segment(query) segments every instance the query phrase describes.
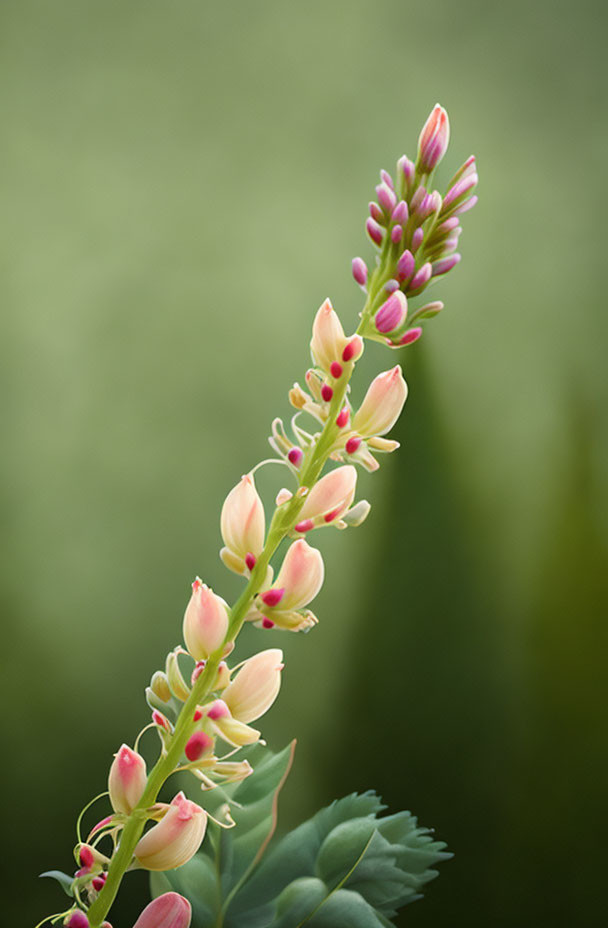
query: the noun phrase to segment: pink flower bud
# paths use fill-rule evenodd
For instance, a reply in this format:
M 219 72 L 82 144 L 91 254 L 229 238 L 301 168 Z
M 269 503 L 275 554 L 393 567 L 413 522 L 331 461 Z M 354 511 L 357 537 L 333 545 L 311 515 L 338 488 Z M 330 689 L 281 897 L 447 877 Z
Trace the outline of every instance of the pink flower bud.
M 289 461 L 294 467 L 298 468 L 302 461 L 303 456 L 303 452 L 301 448 L 297 447 L 292 447 L 289 451 L 287 456 Z
M 377 246 L 381 246 L 383 239 L 383 230 L 376 220 L 369 218 L 366 221 L 366 230 L 370 238 Z
M 408 206 L 406 201 L 402 200 L 397 203 L 391 217 L 393 221 L 400 224 L 404 224 L 408 220 L 409 214 Z
M 362 404 L 353 419 L 353 428 L 363 437 L 382 435 L 389 431 L 399 417 L 407 396 L 407 385 L 402 375 L 401 367 L 398 365 L 391 370 L 381 373 L 374 379 L 369 388 Z
M 331 376 L 335 379 L 339 379 L 342 375 L 343 371 L 343 367 L 338 361 L 334 361 L 330 366 L 330 372 Z
M 390 279 L 385 283 L 384 288 L 385 291 L 390 294 L 400 289 L 400 282 L 395 279 Z
M 146 763 L 143 757 L 124 743 L 115 756 L 109 772 L 108 785 L 110 802 L 116 813 L 130 814 L 141 798 L 145 788 L 147 779 Z
M 470 199 L 466 200 L 456 208 L 452 212 L 454 216 L 459 216 L 473 208 L 477 204 L 478 200 L 478 196 L 474 194 Z
M 399 172 L 403 175 L 406 185 L 409 186 L 414 176 L 415 171 L 415 167 L 412 161 L 404 154 L 399 160 L 397 164 Z
M 154 871 L 162 871 L 179 867 L 191 859 L 200 847 L 206 830 L 207 816 L 203 809 L 187 799 L 182 791 L 175 796 L 161 821 L 155 825 L 143 836 L 135 847 L 134 854 L 140 865 L 146 869 Z
M 214 744 L 213 737 L 202 731 L 198 731 L 193 733 L 186 743 L 185 750 L 185 755 L 189 761 L 194 762 L 200 759 L 205 753 L 209 753 L 212 749 Z
M 359 256 L 352 259 L 352 271 L 353 277 L 357 284 L 363 287 L 366 285 L 368 274 L 368 270 L 364 261 Z
M 280 689 L 283 664 L 283 652 L 279 649 L 268 649 L 257 654 L 245 661 L 235 678 L 224 691 L 223 698 L 233 717 L 241 722 L 248 723 L 262 716 L 274 702 Z
M 174 892 L 168 892 L 158 897 L 148 904 L 138 918 L 133 928 L 190 928 L 192 912 L 190 903 L 186 898 Z
M 328 373 L 332 362 L 339 359 L 347 343 L 341 323 L 329 300 L 325 300 L 316 315 L 313 324 L 313 333 L 311 343 L 311 351 L 316 364 Z
M 406 331 L 403 336 L 399 340 L 399 345 L 405 346 L 412 343 L 416 341 L 421 337 L 422 333 L 422 327 L 416 327 Z
M 419 137 L 417 166 L 421 173 L 427 174 L 434 170 L 443 157 L 447 149 L 449 141 L 449 122 L 447 112 L 437 103 L 425 124 Z
M 102 873 L 101 875 L 94 877 L 91 883 L 92 887 L 96 892 L 100 892 L 103 888 L 105 884 L 107 877 L 106 873 Z
M 432 263 L 432 276 L 434 277 L 439 276 L 448 272 L 460 262 L 462 256 L 458 253 L 454 254 Z
M 392 190 L 394 190 L 394 183 L 392 178 L 390 174 L 386 170 L 382 169 L 380 173 L 381 180 Z
M 255 556 L 252 552 L 248 552 L 245 557 L 245 564 L 248 570 L 251 571 L 253 570 L 257 562 L 257 558 Z M 292 449 L 294 451 L 298 449 Z
M 78 909 L 71 913 L 65 924 L 69 928 L 89 928 L 89 921 L 85 913 L 82 910 Z
M 95 854 L 92 848 L 85 844 L 83 844 L 79 849 L 78 856 L 79 862 L 82 868 L 89 871 L 93 866 L 96 859 Z
M 260 594 L 260 598 L 264 603 L 266 605 L 270 607 L 275 607 L 279 605 L 285 593 L 284 589 L 280 588 L 274 588 Z
M 400 281 L 404 281 L 410 278 L 414 271 L 415 267 L 415 260 L 412 254 L 409 250 L 405 250 L 397 262 L 397 276 Z
M 413 291 L 426 285 L 431 278 L 432 274 L 432 266 L 430 262 L 426 262 L 417 272 L 409 283 L 408 290 Z
M 476 186 L 478 182 L 478 175 L 474 173 L 460 179 L 455 185 L 448 190 L 443 201 L 444 208 L 457 201 Z
M 345 363 L 357 361 L 362 355 L 364 347 L 364 343 L 361 337 L 356 334 L 346 345 L 342 353 L 342 359 Z
M 343 407 L 336 419 L 336 424 L 339 428 L 343 428 L 348 424 L 350 416 L 349 410 L 347 407 Z
M 397 202 L 394 191 L 385 183 L 382 183 L 376 187 L 376 191 L 378 202 L 385 213 L 390 215 L 395 207 Z
M 321 389 L 321 393 L 322 399 L 326 402 L 330 402 L 333 396 L 333 391 L 332 387 L 327 384 L 324 384 Z
M 314 521 L 311 519 L 306 519 L 297 523 L 294 527 L 295 531 L 302 533 L 308 532 L 314 528 Z
M 403 228 L 399 225 L 395 225 L 391 231 L 391 241 L 395 244 L 399 243 L 403 236 Z
M 411 246 L 411 250 L 414 255 L 418 250 L 424 238 L 424 233 L 423 229 L 419 227 L 413 232 Z
M 349 508 L 354 498 L 356 488 L 357 476 L 356 468 L 351 465 L 346 465 L 334 469 L 319 480 L 311 490 L 305 501 L 300 514 L 303 519 L 311 519 L 320 518 L 330 511 L 337 510 L 341 514 Z
M 380 223 L 384 222 L 384 216 L 382 211 L 378 204 L 372 201 L 368 204 L 370 216 L 375 222 Z
M 464 178 L 476 173 L 476 167 L 475 156 L 471 155 L 458 170 L 448 183 L 448 188 L 453 187 L 458 182 Z
M 303 538 L 292 543 L 285 556 L 275 584 L 285 589 L 285 594 L 280 605 L 281 611 L 290 611 L 300 609 L 308 604 L 317 594 L 322 586 L 324 575 L 324 565 L 320 552 L 309 546 Z
M 206 660 L 210 654 L 223 645 L 228 629 L 228 613 L 224 602 L 208 587 L 197 577 L 192 586 L 192 594 L 184 615 L 183 626 L 183 634 L 186 645 L 189 652 L 195 660 Z
M 403 324 L 407 315 L 407 300 L 404 294 L 400 291 L 395 291 L 377 312 L 374 318 L 376 328 L 378 332 L 385 334 L 393 331 Z
M 347 454 L 352 455 L 357 451 L 360 446 L 362 441 L 360 437 L 356 435 L 349 437 L 346 443 L 345 448 Z M 338 513 L 334 516 L 337 517 Z
M 229 493 L 223 505 L 221 515 L 221 532 L 224 543 L 229 550 L 239 558 L 244 559 L 249 552 L 256 556 L 263 550 L 265 538 L 265 517 L 263 503 L 256 489 L 254 479 L 251 473 L 243 476 L 241 480 Z

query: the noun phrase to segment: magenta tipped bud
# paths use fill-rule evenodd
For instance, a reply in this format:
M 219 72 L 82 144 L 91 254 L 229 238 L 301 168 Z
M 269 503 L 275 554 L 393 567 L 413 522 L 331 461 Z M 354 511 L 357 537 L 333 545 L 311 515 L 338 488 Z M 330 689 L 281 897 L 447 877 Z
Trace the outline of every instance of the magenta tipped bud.
M 402 281 L 408 280 L 412 275 L 415 269 L 415 260 L 412 254 L 409 250 L 405 250 L 397 262 L 397 275 L 399 280 Z
M 339 428 L 343 428 L 348 424 L 350 416 L 348 408 L 344 407 L 337 416 L 336 420 L 336 424 Z
M 366 230 L 371 240 L 378 246 L 382 246 L 383 236 L 383 231 L 378 222 L 371 218 L 368 218 L 366 222 Z
M 304 503 L 301 513 L 303 519 L 317 520 L 332 511 L 341 515 L 349 509 L 353 501 L 356 489 L 357 473 L 355 468 L 350 465 L 346 465 L 334 469 L 321 478 L 310 491 Z
M 327 384 L 324 384 L 321 389 L 321 393 L 322 399 L 326 402 L 330 402 L 333 396 L 333 391 L 332 387 Z
M 432 264 L 432 276 L 434 277 L 439 276 L 448 272 L 460 262 L 462 256 L 458 253 L 453 254 L 437 261 Z
M 370 201 L 368 205 L 370 216 L 374 221 L 381 224 L 385 221 L 384 215 L 379 205 L 375 201 Z
M 399 340 L 399 345 L 405 346 L 411 344 L 419 339 L 422 334 L 422 327 L 416 327 L 406 331 L 403 336 Z
M 396 205 L 397 201 L 394 191 L 386 184 L 382 183 L 375 188 L 378 200 L 378 202 L 385 213 L 389 215 L 391 214 Z
M 432 266 L 430 262 L 426 262 L 416 273 L 410 282 L 408 289 L 413 291 L 426 285 L 431 278 L 432 274 Z
M 392 190 L 394 190 L 394 183 L 392 177 L 386 170 L 382 169 L 380 172 L 380 176 L 383 183 L 384 183 Z
M 314 528 L 314 523 L 312 519 L 306 519 L 297 523 L 294 528 L 296 532 L 302 533 L 306 533 Z
M 282 599 L 285 593 L 285 588 L 274 588 L 265 592 L 260 595 L 261 600 L 269 607 L 276 607 Z
M 334 361 L 330 366 L 330 372 L 331 376 L 335 379 L 339 379 L 342 375 L 343 371 L 343 367 L 338 361 Z
M 254 554 L 250 552 L 248 552 L 245 557 L 245 563 L 248 570 L 252 571 L 257 563 L 257 560 Z M 293 451 L 298 449 L 290 449 Z
M 391 240 L 395 245 L 402 240 L 403 234 L 403 228 L 399 225 L 395 225 L 391 231 Z
M 366 286 L 368 275 L 368 270 L 366 265 L 362 258 L 356 256 L 352 261 L 352 271 L 353 277 L 357 284 L 362 287 Z
M 342 361 L 346 363 L 355 361 L 359 359 L 363 353 L 364 343 L 361 337 L 356 334 L 346 345 L 342 353 Z
M 78 909 L 72 912 L 67 920 L 64 924 L 69 928 L 89 928 L 89 921 L 85 913 L 82 910 Z
M 269 629 L 274 628 L 275 624 L 272 620 L 265 616 L 262 620 L 262 627 L 265 629 Z
M 205 811 L 198 805 L 186 799 L 181 791 L 172 801 L 162 819 L 143 835 L 134 849 L 135 858 L 144 869 L 159 871 L 178 868 L 183 865 L 194 856 L 201 844 L 206 830 L 207 818 Z
M 423 229 L 419 227 L 414 232 L 412 236 L 411 250 L 414 255 L 419 248 L 422 243 L 424 236 Z
M 292 447 L 289 451 L 287 456 L 289 461 L 294 467 L 298 468 L 302 461 L 303 456 L 303 452 L 301 448 L 297 447 Z
M 192 583 L 192 594 L 184 615 L 183 626 L 183 635 L 189 652 L 195 660 L 203 660 L 208 658 L 210 654 L 222 645 L 228 630 L 228 613 L 224 601 L 218 596 L 198 578 Z
M 146 906 L 135 923 L 134 928 L 189 928 L 191 922 L 192 912 L 190 903 L 186 898 L 174 892 L 169 892 L 159 896 Z
M 84 844 L 79 848 L 79 863 L 83 869 L 90 870 L 95 862 L 95 855 L 93 850 L 88 845 Z
M 393 221 L 402 224 L 408 221 L 409 215 L 408 206 L 406 201 L 400 200 L 397 204 L 393 212 L 391 217 Z
M 144 758 L 138 753 L 125 744 L 123 744 L 115 757 L 110 769 L 108 781 L 108 788 L 110 801 L 115 812 L 129 815 L 138 803 L 144 791 L 147 780 L 146 764 Z
M 91 883 L 92 887 L 96 892 L 100 892 L 103 888 L 105 884 L 107 878 L 105 873 L 101 874 L 101 875 L 94 877 Z
M 345 449 L 347 454 L 352 455 L 357 451 L 360 446 L 362 441 L 359 436 L 353 436 L 346 441 Z
M 478 196 L 474 194 L 470 199 L 466 200 L 453 211 L 453 216 L 459 216 L 473 208 L 477 204 L 478 200 Z
M 281 672 L 283 668 L 283 652 L 279 649 L 268 649 L 257 654 L 245 661 L 235 678 L 224 692 L 225 703 L 234 718 L 246 724 L 259 718 L 272 706 L 279 692 L 281 681 Z M 306 542 L 302 540 L 294 544 L 306 546 Z
M 478 184 L 478 175 L 474 173 L 460 179 L 457 183 L 448 190 L 444 199 L 443 203 L 444 209 L 450 205 L 457 202 Z
M 213 738 L 203 731 L 199 731 L 192 734 L 186 744 L 184 751 L 187 758 L 190 762 L 195 762 L 200 759 L 203 755 L 210 752 L 213 747 Z
M 395 291 L 379 309 L 374 318 L 375 325 L 378 332 L 385 334 L 393 331 L 401 326 L 405 320 L 407 315 L 407 300 L 404 294 L 400 291 Z
M 404 154 L 399 160 L 397 164 L 398 170 L 404 178 L 406 185 L 409 186 L 414 177 L 415 169 L 414 163 Z
M 430 174 L 441 160 L 446 152 L 449 141 L 449 122 L 447 112 L 437 103 L 426 122 L 419 137 L 417 167 L 422 174 Z

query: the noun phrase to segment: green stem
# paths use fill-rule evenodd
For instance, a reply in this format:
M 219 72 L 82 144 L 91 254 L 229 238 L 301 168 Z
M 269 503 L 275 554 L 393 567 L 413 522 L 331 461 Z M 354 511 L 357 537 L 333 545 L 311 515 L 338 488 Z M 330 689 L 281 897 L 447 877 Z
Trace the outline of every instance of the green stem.
M 178 717 L 168 750 L 159 759 L 150 772 L 145 790 L 138 804 L 129 817 L 123 829 L 119 845 L 111 861 L 105 885 L 87 912 L 91 928 L 100 928 L 116 897 L 125 873 L 133 860 L 134 850 L 143 833 L 150 809 L 156 802 L 162 786 L 178 765 L 189 737 L 194 729 L 193 716 L 197 705 L 203 703 L 212 692 L 218 666 L 223 656 L 224 645 L 209 657 L 203 672 L 196 681 Z M 226 642 L 233 641 L 241 629 L 254 598 L 261 588 L 271 559 L 284 538 L 293 530 L 304 501 L 304 496 L 295 495 L 288 503 L 276 509 L 269 528 L 265 546 L 257 561 L 246 586 L 232 609 Z M 330 403 L 328 418 L 320 434 L 310 458 L 300 474 L 300 487 L 312 488 L 320 475 L 339 431 L 336 418 L 343 405 L 354 365 L 350 365 L 348 376 L 341 378 Z M 356 333 L 365 336 L 367 326 L 385 282 L 389 250 L 384 249 L 380 262 L 371 277 L 367 300 Z

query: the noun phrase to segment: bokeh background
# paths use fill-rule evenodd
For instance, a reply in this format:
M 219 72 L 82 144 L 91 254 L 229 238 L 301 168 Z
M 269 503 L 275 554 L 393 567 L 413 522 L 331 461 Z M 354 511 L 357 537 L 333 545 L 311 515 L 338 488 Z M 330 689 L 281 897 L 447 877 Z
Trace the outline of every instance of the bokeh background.
M 418 927 L 603 925 L 608 815 L 606 448 L 605 167 L 608 154 L 604 3 L 564 2 L 267 2 L 3 0 L 0 7 L 1 225 L 2 598 L 3 912 L 7 924 L 30 925 L 62 904 L 54 883 L 35 878 L 44 868 L 69 868 L 75 815 L 103 787 L 112 753 L 147 721 L 142 687 L 178 637 L 182 611 L 195 572 L 229 598 L 239 586 L 217 560 L 219 503 L 240 475 L 264 455 L 270 420 L 288 413 L 286 390 L 305 370 L 311 315 L 327 294 L 349 326 L 361 305 L 348 268 L 353 254 L 370 255 L 362 227 L 378 170 L 414 148 L 419 128 L 436 99 L 448 107 L 453 125 L 449 174 L 473 151 L 480 164 L 480 205 L 464 218 L 463 262 L 441 287 L 446 311 L 402 357 L 411 395 L 397 432 L 404 448 L 361 486 L 375 504 L 364 528 L 318 539 L 330 570 L 316 609 L 323 621 L 311 636 L 282 636 L 288 660 L 282 697 L 263 726 L 271 747 L 298 736 L 296 767 L 283 797 L 283 823 L 294 824 L 337 795 L 374 786 L 393 809 L 410 808 L 456 852 L 422 902 L 405 910 L 402 923 Z M 141 905 L 144 881 L 135 875 L 111 921 L 128 928 Z M 379 348 L 367 352 L 354 396 L 362 396 L 365 378 L 396 361 Z M 270 495 L 280 477 L 270 472 L 260 483 Z M 249 630 L 244 649 L 259 647 L 259 633 Z

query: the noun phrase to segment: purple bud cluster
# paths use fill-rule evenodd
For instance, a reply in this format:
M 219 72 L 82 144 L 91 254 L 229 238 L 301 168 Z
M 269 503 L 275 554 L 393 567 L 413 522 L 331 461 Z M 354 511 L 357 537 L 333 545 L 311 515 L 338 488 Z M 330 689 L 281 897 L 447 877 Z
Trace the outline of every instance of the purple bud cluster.
M 420 296 L 433 279 L 446 274 L 460 262 L 461 257 L 457 250 L 461 232 L 460 217 L 478 202 L 474 191 L 478 181 L 475 158 L 471 155 L 451 179 L 444 197 L 429 186 L 433 171 L 445 153 L 449 138 L 449 123 L 446 111 L 436 105 L 421 132 L 416 163 L 404 155 L 398 160 L 395 180 L 385 169 L 380 172 L 380 182 L 375 189 L 376 197 L 369 205 L 369 216 L 366 221 L 366 233 L 381 252 L 373 275 L 361 257 L 353 258 L 352 271 L 354 279 L 363 290 L 370 293 L 375 307 L 374 316 L 376 334 L 385 338 L 392 347 L 410 343 L 420 336 L 421 328 L 408 329 L 414 319 L 436 315 L 424 306 L 408 315 L 408 300 Z

